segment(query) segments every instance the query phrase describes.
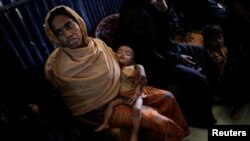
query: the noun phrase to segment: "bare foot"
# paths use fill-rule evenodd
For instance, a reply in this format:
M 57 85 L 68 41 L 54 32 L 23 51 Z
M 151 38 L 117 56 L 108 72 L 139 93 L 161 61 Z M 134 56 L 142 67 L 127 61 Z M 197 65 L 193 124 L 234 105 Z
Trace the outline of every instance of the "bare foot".
M 138 141 L 138 139 L 137 135 L 133 134 L 132 135 L 130 139 L 130 141 Z
M 104 124 L 100 125 L 96 130 L 95 128 L 95 132 L 97 132 L 101 131 L 105 129 L 108 129 L 110 126 L 107 124 Z

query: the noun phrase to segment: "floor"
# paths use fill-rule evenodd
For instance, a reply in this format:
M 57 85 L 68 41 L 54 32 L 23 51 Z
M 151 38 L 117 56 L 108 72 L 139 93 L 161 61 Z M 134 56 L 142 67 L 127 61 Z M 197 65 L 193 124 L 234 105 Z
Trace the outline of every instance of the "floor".
M 229 112 L 229 110 L 224 106 L 215 106 L 213 107 L 213 111 L 214 115 L 217 120 L 217 125 L 250 125 L 250 102 L 246 104 L 237 112 L 237 114 L 233 117 L 231 119 Z M 185 141 L 208 141 L 208 134 L 207 129 L 202 129 L 190 127 L 191 132 L 192 133 L 183 140 Z

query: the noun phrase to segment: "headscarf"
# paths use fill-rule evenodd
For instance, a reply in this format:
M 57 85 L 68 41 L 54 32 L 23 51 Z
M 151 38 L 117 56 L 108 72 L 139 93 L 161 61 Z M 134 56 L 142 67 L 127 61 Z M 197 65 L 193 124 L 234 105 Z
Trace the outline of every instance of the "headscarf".
M 77 116 L 85 114 L 85 113 L 103 106 L 105 105 L 115 97 L 116 97 L 119 92 L 120 84 L 120 68 L 114 53 L 111 48 L 106 45 L 103 41 L 94 38 L 88 37 L 85 24 L 81 17 L 71 9 L 65 6 L 57 6 L 50 11 L 47 15 L 45 21 L 45 30 L 47 35 L 51 42 L 59 47 L 55 49 L 48 58 L 45 65 L 45 73 L 47 78 L 61 93 L 64 101 L 66 105 L 72 112 L 73 116 Z M 80 27 L 83 35 L 83 40 L 86 41 L 87 45 L 86 47 L 71 49 L 73 48 L 62 47 L 60 42 L 53 33 L 53 32 L 48 22 L 51 12 L 64 7 L 66 13 L 67 12 L 73 16 Z

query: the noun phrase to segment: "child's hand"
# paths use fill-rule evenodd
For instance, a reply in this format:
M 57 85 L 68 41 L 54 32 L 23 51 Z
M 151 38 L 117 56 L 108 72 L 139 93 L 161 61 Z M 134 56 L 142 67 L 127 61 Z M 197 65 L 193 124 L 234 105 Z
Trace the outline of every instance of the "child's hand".
M 136 99 L 137 99 L 137 95 L 135 93 L 130 99 L 128 103 L 129 105 L 133 105 Z

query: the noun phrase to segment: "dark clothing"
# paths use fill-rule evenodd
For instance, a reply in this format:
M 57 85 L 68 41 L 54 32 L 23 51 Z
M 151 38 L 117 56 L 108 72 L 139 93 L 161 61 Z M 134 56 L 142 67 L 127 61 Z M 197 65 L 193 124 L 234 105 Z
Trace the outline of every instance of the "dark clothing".
M 230 24 L 231 28 L 229 30 L 230 34 L 230 41 L 228 45 L 227 44 L 229 54 L 228 58 L 228 62 L 225 69 L 225 74 L 223 78 L 223 90 L 219 95 L 223 103 L 232 109 L 237 109 L 249 101 L 249 90 L 250 86 L 248 83 L 244 83 L 250 79 L 250 75 L 249 73 L 250 69 L 250 65 L 248 60 L 250 59 L 250 39 L 248 35 L 250 31 L 250 0 L 228 0 L 224 2 L 230 14 Z
M 250 1 L 248 0 L 228 0 L 225 2 L 225 6 L 226 5 L 231 17 L 230 18 L 230 23 L 232 28 L 230 28 L 230 32 L 234 34 L 234 35 L 231 39 L 235 41 L 234 46 L 238 44 L 241 44 L 245 46 L 247 46 L 243 44 L 247 44 L 249 47 L 249 36 L 244 36 L 250 32 Z
M 181 62 L 181 60 L 178 48 L 174 47 L 176 46 L 171 40 L 172 36 L 168 33 L 174 33 L 170 29 L 169 23 L 169 19 L 167 15 L 169 13 L 156 13 L 150 14 L 146 11 L 151 11 L 151 8 L 145 9 L 141 7 L 137 7 L 132 9 L 123 9 L 118 27 L 118 38 L 119 44 L 122 43 L 130 44 L 134 46 L 136 46 L 135 51 L 136 57 L 135 59 L 140 62 L 151 62 L 168 65 L 172 65 Z M 147 55 L 151 56 L 148 58 L 146 58 Z
M 154 11 L 154 9 L 147 5 L 141 6 L 124 7 L 120 13 L 120 22 L 118 26 L 117 37 L 118 45 L 128 45 L 132 47 L 136 54 L 135 61 L 143 65 L 145 68 L 149 84 L 165 89 L 168 89 L 170 85 L 176 85 L 182 89 L 182 93 L 174 93 L 187 121 L 190 126 L 203 127 L 207 127 L 213 117 L 212 116 L 210 101 L 209 86 L 208 79 L 210 71 L 209 71 L 207 66 L 211 60 L 210 59 L 207 52 L 203 47 L 198 46 L 176 44 L 173 40 L 176 32 L 174 15 L 171 14 L 170 7 L 168 12 L 162 13 Z M 189 55 L 193 57 L 193 61 L 197 63 L 194 69 L 181 64 L 182 61 L 181 54 Z M 201 71 L 197 70 L 202 67 Z
M 200 30 L 207 24 L 225 24 L 223 23 L 228 17 L 228 13 L 226 9 L 220 5 L 214 0 L 173 0 L 174 5 L 176 5 L 179 9 L 179 10 L 183 12 L 185 17 L 186 17 L 190 24 L 192 28 L 196 30 Z M 173 1 L 171 0 L 167 3 L 171 3 Z
M 226 0 L 225 3 L 227 6 L 232 6 L 234 4 L 240 4 L 243 8 L 244 9 L 248 11 L 250 10 L 250 1 L 248 0 Z M 227 7 L 230 8 L 232 7 Z

